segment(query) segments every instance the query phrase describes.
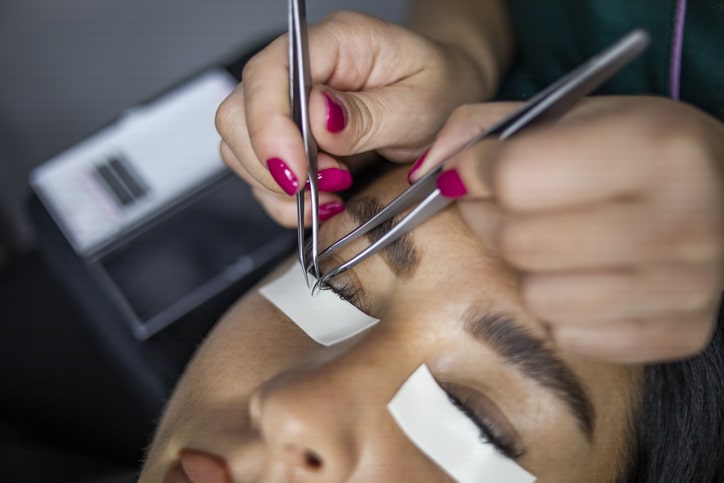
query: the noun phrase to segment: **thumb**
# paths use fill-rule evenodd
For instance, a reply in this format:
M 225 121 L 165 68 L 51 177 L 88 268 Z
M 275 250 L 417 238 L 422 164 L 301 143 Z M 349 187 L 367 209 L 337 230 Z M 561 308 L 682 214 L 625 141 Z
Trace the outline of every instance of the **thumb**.
M 443 112 L 431 106 L 422 106 L 419 89 L 399 83 L 364 91 L 351 92 L 333 89 L 328 86 L 315 87 L 310 97 L 310 121 L 315 138 L 320 148 L 328 153 L 341 156 L 348 156 L 376 150 L 393 161 L 409 161 L 432 141 L 432 136 L 442 125 L 448 112 Z

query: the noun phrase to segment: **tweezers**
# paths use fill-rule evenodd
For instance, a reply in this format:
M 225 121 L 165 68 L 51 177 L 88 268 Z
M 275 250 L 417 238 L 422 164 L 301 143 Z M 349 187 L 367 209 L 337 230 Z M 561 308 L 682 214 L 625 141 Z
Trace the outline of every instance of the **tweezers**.
M 446 162 L 455 155 L 484 139 L 494 136 L 503 141 L 529 125 L 560 117 L 582 98 L 589 94 L 628 63 L 645 50 L 649 42 L 649 35 L 644 30 L 634 30 L 611 46 L 593 57 L 540 92 L 521 108 L 504 118 L 496 124 L 475 136 L 453 155 L 446 159 L 391 202 L 372 218 L 341 238 L 319 254 L 319 260 L 323 259 L 390 219 L 417 205 L 382 237 L 348 260 L 322 274 L 314 288 L 323 288 L 330 279 L 356 265 L 412 230 L 454 201 L 443 196 L 435 183 Z
M 319 196 L 317 181 L 318 170 L 317 159 L 317 145 L 312 135 L 309 122 L 308 101 L 312 86 L 308 50 L 307 25 L 305 0 L 289 0 L 288 20 L 289 24 L 289 76 L 290 100 L 292 116 L 301 132 L 307 161 L 312 220 L 311 225 L 311 248 L 308 261 L 306 252 L 304 220 L 305 208 L 305 194 L 303 189 L 296 194 L 297 214 L 298 259 L 303 269 L 306 282 L 310 286 L 309 273 L 311 269 L 316 279 L 320 277 L 318 258 Z

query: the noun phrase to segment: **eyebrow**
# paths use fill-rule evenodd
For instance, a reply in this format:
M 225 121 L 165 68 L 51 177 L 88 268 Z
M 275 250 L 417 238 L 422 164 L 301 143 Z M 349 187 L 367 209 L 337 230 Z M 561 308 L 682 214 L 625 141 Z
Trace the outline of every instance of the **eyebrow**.
M 380 252 L 383 258 L 394 274 L 401 278 L 410 277 L 419 264 L 419 258 L 415 246 L 409 233 L 402 236 L 385 247 Z M 345 210 L 357 223 L 361 224 L 367 221 L 383 209 L 385 205 L 377 199 L 369 196 L 361 196 L 353 199 L 346 203 Z M 396 219 L 389 219 L 365 235 L 369 242 L 373 243 L 386 234 L 396 223 Z
M 577 422 L 579 427 L 590 442 L 592 440 L 595 417 L 595 411 L 590 399 L 579 379 L 566 363 L 556 355 L 554 351 L 545 345 L 543 340 L 533 336 L 520 324 L 515 322 L 512 316 L 506 314 L 484 313 L 475 308 L 469 308 L 464 317 L 464 325 L 466 330 L 477 339 L 491 346 L 508 363 L 512 365 L 526 377 L 533 380 L 541 386 L 553 392 L 556 397 L 564 403 Z
M 595 416 L 595 411 L 592 403 L 580 380 L 565 362 L 556 355 L 554 351 L 545 345 L 544 341 L 531 335 L 524 327 L 508 314 L 483 312 L 472 306 L 464 315 L 464 325 L 466 330 L 477 339 L 491 346 L 508 363 L 514 366 L 526 377 L 554 393 L 566 406 L 577 422 L 579 427 L 589 441 L 592 441 Z M 381 250 L 383 258 L 394 273 L 400 277 L 410 276 L 419 263 L 419 258 L 409 232 Z M 364 223 L 384 208 L 384 204 L 374 197 L 362 196 L 350 200 L 345 207 L 347 212 L 358 223 Z M 397 222 L 393 219 L 385 222 L 365 235 L 371 244 L 389 231 Z

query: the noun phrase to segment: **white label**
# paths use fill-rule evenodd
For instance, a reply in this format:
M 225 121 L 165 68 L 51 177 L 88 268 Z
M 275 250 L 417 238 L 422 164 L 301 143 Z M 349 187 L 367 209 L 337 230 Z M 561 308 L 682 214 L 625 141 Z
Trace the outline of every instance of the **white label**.
M 423 364 L 407 379 L 388 405 L 388 409 L 400 428 L 415 445 L 450 476 L 460 483 L 496 482 L 515 483 L 532 483 L 536 479 L 514 461 L 504 456 L 492 445 L 481 440 L 480 429 L 457 407 L 451 401 L 446 393 L 435 380 L 426 365 Z
M 295 264 L 283 275 L 274 281 L 260 289 L 260 293 L 264 296 L 301 328 L 308 336 L 320 344 L 327 346 L 338 343 L 360 333 L 378 322 L 378 320 L 367 315 L 348 302 L 341 299 L 335 294 L 328 290 L 320 290 L 312 296 L 310 288 L 306 284 L 301 268 Z

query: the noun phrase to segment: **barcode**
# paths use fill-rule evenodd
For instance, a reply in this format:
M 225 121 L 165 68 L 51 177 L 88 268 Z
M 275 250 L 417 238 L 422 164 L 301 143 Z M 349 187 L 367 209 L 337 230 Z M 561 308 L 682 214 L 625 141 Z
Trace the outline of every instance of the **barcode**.
M 137 173 L 130 163 L 123 157 L 119 156 L 114 156 L 106 161 L 95 165 L 94 168 L 94 173 L 101 184 L 110 195 L 117 205 L 123 207 L 127 207 L 135 203 L 146 195 L 149 191 L 148 187 Z

